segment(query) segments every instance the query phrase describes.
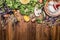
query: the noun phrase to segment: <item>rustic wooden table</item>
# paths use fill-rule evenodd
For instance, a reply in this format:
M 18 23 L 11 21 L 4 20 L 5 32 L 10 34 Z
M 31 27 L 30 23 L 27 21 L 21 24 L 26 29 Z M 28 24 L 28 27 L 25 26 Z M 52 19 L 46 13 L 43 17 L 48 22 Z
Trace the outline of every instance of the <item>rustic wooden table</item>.
M 20 19 L 21 21 L 16 24 L 15 23 L 13 27 L 10 19 L 9 21 L 5 27 L 6 27 L 3 32 L 3 29 L 2 31 L 1 20 L 0 21 L 0 39 L 3 40 L 60 40 L 60 23 L 57 23 L 57 24 L 53 26 L 48 26 L 51 24 L 42 24 L 32 23 L 31 21 L 27 23 L 23 20 L 21 15 L 20 14 Z M 1 18 L 0 17 L 0 19 L 1 19 Z

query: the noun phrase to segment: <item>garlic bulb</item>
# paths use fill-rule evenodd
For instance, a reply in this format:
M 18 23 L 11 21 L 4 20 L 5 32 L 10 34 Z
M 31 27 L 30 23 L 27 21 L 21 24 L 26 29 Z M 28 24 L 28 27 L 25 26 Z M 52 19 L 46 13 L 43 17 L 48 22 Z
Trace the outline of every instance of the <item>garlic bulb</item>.
M 40 16 L 40 14 L 42 11 L 42 10 L 37 8 L 36 6 L 34 10 L 35 16 Z

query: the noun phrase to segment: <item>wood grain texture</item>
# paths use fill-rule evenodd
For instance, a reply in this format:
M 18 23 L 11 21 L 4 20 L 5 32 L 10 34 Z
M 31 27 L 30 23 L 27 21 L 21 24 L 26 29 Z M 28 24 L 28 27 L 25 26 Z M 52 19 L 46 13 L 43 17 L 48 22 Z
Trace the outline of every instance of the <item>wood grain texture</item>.
M 26 22 L 23 20 L 23 16 L 20 15 L 20 22 L 18 22 L 17 24 L 14 24 L 14 26 L 12 26 L 12 23 L 11 20 L 7 23 L 7 25 L 6 25 L 5 37 L 6 37 L 6 40 L 60 40 L 60 23 L 57 23 L 56 25 L 53 25 L 53 26 L 49 26 L 50 24 L 48 25 L 48 24 L 37 24 L 36 22 L 35 23 L 32 23 L 31 21 L 30 22 Z M 0 38 L 1 38 L 1 32 L 0 32 Z M 2 38 L 4 37 L 4 36 Z M 1 25 L 1 24 L 0 24 Z M 0 30 L 1 31 L 1 30 Z M 1 39 L 2 40 L 2 39 Z M 5 39 L 4 39 L 5 40 Z
M 0 16 L 0 39 L 2 40 L 2 30 L 1 19 L 1 14 Z
M 8 20 L 9 20 L 9 21 L 6 26 L 6 40 L 13 40 L 13 32 L 12 23 L 11 19 L 6 19 Z

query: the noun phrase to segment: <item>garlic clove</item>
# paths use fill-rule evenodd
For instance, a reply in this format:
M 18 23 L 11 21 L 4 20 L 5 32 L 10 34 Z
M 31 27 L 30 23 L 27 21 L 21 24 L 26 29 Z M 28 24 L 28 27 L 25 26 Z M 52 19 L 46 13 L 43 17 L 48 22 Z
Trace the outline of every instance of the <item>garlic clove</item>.
M 36 20 L 36 18 L 34 18 L 30 21 L 33 22 L 37 21 Z
M 40 16 L 40 13 L 43 11 L 40 9 L 35 8 L 34 10 L 35 16 Z

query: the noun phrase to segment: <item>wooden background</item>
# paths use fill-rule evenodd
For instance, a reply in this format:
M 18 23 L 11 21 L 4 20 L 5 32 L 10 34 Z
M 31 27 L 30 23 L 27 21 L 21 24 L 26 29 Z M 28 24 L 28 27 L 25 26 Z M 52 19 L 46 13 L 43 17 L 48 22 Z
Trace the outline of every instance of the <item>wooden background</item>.
M 12 25 L 11 21 L 8 22 L 7 25 L 5 26 L 6 28 L 4 29 L 2 28 L 2 26 L 1 26 L 1 19 L 0 19 L 0 40 L 60 40 L 60 23 L 58 23 L 55 25 L 54 26 L 49 26 L 50 24 L 48 25 L 48 24 L 37 24 L 37 23 L 33 23 L 31 21 L 27 23 L 25 22 L 21 19 L 21 22 L 18 22 L 17 24 Z M 1 18 L 1 17 L 0 17 Z

